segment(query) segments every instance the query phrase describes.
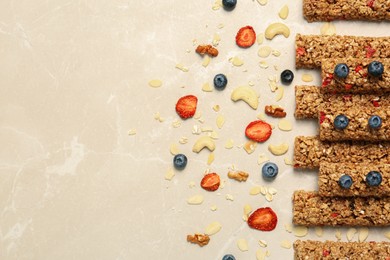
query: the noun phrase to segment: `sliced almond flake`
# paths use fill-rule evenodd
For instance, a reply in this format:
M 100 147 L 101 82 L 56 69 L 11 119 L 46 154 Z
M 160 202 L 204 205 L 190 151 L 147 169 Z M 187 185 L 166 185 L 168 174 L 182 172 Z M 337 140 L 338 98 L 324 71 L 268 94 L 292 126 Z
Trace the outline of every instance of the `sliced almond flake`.
M 216 123 L 218 128 L 221 129 L 223 126 L 225 122 L 225 117 L 222 115 L 218 115 L 216 119 Z
M 244 145 L 244 147 L 243 147 L 245 151 L 249 154 L 253 153 L 255 150 L 257 146 L 257 142 L 251 140 L 247 141 Z
M 255 84 L 253 81 L 249 81 L 248 84 L 248 85 L 252 87 L 256 85 Z
M 192 51 L 190 49 L 186 49 L 186 53 L 190 53 Z
M 225 179 L 224 181 L 223 179 L 220 184 L 220 187 L 218 188 L 223 189 L 225 187 L 226 183 Z
M 237 242 L 237 247 L 238 247 L 240 251 L 245 252 L 243 251 L 248 251 L 249 249 L 248 244 L 246 239 L 240 238 L 242 239 L 238 239 Z
M 278 92 L 276 92 L 276 96 L 275 100 L 278 101 L 279 101 L 283 98 L 284 94 L 284 87 L 280 86 L 279 85 L 276 91 Z
M 303 237 L 307 235 L 308 233 L 308 228 L 304 226 L 294 226 L 293 228 L 293 232 L 296 237 Z
M 213 90 L 213 88 L 211 87 L 209 83 L 204 83 L 202 86 L 202 91 L 207 92 L 212 92 Z
M 321 26 L 321 27 L 320 31 L 321 35 L 332 35 L 336 34 L 336 29 L 334 24 L 329 22 L 325 23 Z
M 176 155 L 180 153 L 180 151 L 176 143 L 172 143 L 170 146 L 170 152 L 172 155 Z
M 217 11 L 215 10 L 219 10 L 222 6 L 222 0 L 216 0 L 213 5 L 212 8 L 212 10 Z
M 148 82 L 149 86 L 154 88 L 158 88 L 162 86 L 162 81 L 158 79 L 154 79 L 152 80 L 151 80 Z
M 369 234 L 369 228 L 365 227 L 363 227 L 359 229 L 358 241 L 360 242 L 364 242 L 367 238 Z
M 236 56 L 231 58 L 230 57 L 229 62 L 231 62 L 234 66 L 238 67 L 243 65 L 244 63 L 244 61 L 238 57 Z
M 266 250 L 266 255 L 268 258 L 271 254 L 272 253 L 268 250 Z
M 336 229 L 335 237 L 336 237 L 339 242 L 341 239 L 341 230 L 340 229 Z
M 273 199 L 273 195 L 269 193 L 268 192 L 265 196 L 265 199 L 269 202 L 271 202 Z
M 179 120 L 175 119 L 172 123 L 172 127 L 177 128 L 179 128 L 181 126 L 181 122 Z
M 268 192 L 268 188 L 264 186 L 261 186 L 260 188 L 260 192 L 262 195 L 266 195 Z
M 353 238 L 357 232 L 357 229 L 355 228 L 349 228 L 346 234 L 347 239 L 349 242 L 352 241 Z
M 385 231 L 384 235 L 386 238 L 390 240 L 390 231 L 386 232 Z
M 269 158 L 264 154 L 260 154 L 257 161 L 258 165 L 260 165 L 264 163 L 265 162 L 269 161 Z
M 212 131 L 211 133 L 210 131 L 210 136 L 211 138 L 217 140 L 215 139 L 219 139 L 219 135 L 216 131 Z
M 258 3 L 263 6 L 267 4 L 268 2 L 268 0 L 257 0 Z
M 289 249 L 292 247 L 292 243 L 288 240 L 282 240 L 280 245 L 281 245 L 282 248 Z
M 199 45 L 198 44 L 198 43 L 197 39 L 193 39 L 192 42 L 193 46 Z
M 201 134 L 201 130 L 199 126 L 198 125 L 194 125 L 192 129 L 192 133 L 196 135 L 200 135 Z
M 274 65 L 274 70 L 277 71 L 279 70 L 279 67 L 276 65 Z
M 307 82 L 312 82 L 313 80 L 313 76 L 310 74 L 303 74 L 302 77 L 302 81 Z
M 188 143 L 188 138 L 186 137 L 182 137 L 179 139 L 179 143 L 181 144 L 185 144 Z
M 215 105 L 214 104 L 213 109 L 215 112 L 219 112 L 220 110 L 220 106 L 219 105 Z
M 259 113 L 256 117 L 261 120 L 265 121 L 266 119 L 266 117 L 264 113 Z
M 259 240 L 259 245 L 264 248 L 267 247 L 268 244 L 267 243 L 265 240 Z
M 234 141 L 232 139 L 228 139 L 225 144 L 225 148 L 228 149 L 232 149 L 234 145 Z
M 260 194 L 261 190 L 261 186 L 255 186 L 251 188 L 249 192 L 250 195 L 256 195 Z
M 229 194 L 226 194 L 225 199 L 227 200 L 234 201 L 234 199 L 233 195 Z
M 281 54 L 281 52 L 275 49 L 273 50 L 272 50 L 271 54 L 276 57 L 279 57 Z
M 252 211 L 252 207 L 248 204 L 244 205 L 243 209 L 244 215 L 248 216 Z
M 289 233 L 292 233 L 293 229 L 293 226 L 291 224 L 288 223 L 284 224 L 284 226 L 285 230 Z
M 278 14 L 280 18 L 284 20 L 285 19 L 287 18 L 289 13 L 289 9 L 287 5 L 284 5 L 279 12 L 279 14 Z
M 196 184 L 194 181 L 190 181 L 192 182 L 189 182 L 188 186 L 190 187 L 188 188 L 193 188 L 197 185 Z
M 277 194 L 277 190 L 275 188 L 271 187 L 268 188 L 268 193 L 272 195 L 276 195 Z
M 210 210 L 212 211 L 216 211 L 217 210 L 217 206 L 216 205 L 212 205 L 211 207 L 210 205 Z
M 224 24 L 220 23 L 221 24 L 218 24 L 217 28 L 220 29 L 224 28 Z
M 204 121 L 205 121 L 203 117 L 201 117 L 197 120 L 199 121 L 197 122 L 204 123 Z
M 267 69 L 269 66 L 267 62 L 265 61 L 260 61 L 259 64 L 260 67 L 264 69 Z
M 315 233 L 318 237 L 322 237 L 324 232 L 323 228 L 321 227 L 315 227 Z
M 260 249 L 259 248 L 256 252 L 256 260 L 265 260 L 267 253 Z
M 264 33 L 258 33 L 256 39 L 257 37 L 257 41 L 258 45 L 261 45 L 263 43 L 264 39 Z
M 175 176 L 175 172 L 174 172 L 173 168 L 169 168 L 171 169 L 168 169 L 165 175 L 165 179 L 170 181 Z
M 135 128 L 133 128 L 128 131 L 128 135 L 133 136 L 131 135 L 136 135 L 137 132 Z
M 196 111 L 193 117 L 195 119 L 200 119 L 202 115 L 202 112 L 200 110 L 196 110 Z
M 187 203 L 191 205 L 199 205 L 203 203 L 204 199 L 204 197 L 203 196 L 199 194 L 200 195 L 195 195 L 191 197 L 190 197 L 187 199 Z
M 156 112 L 154 115 L 154 119 L 158 121 L 159 120 L 161 116 L 159 112 Z
M 221 230 L 222 226 L 218 221 L 216 221 L 211 223 L 206 227 L 205 231 L 205 235 L 206 234 L 210 236 L 213 235 L 217 233 Z
M 203 67 L 207 67 L 210 63 L 211 59 L 209 55 L 204 55 L 203 59 L 202 64 Z
M 276 81 L 269 81 L 269 86 L 271 91 L 274 92 L 278 89 L 278 85 L 277 85 Z
M 220 41 L 221 41 L 221 37 L 217 34 L 214 34 L 214 38 L 213 39 L 212 44 L 214 47 L 218 46 Z
M 184 72 L 188 72 L 190 70 L 182 64 L 178 63 L 180 64 L 176 64 L 175 68 L 176 68 Z
M 214 152 L 211 152 L 208 157 L 207 164 L 207 165 L 211 165 L 215 158 L 215 156 Z
M 284 163 L 287 165 L 294 165 L 293 159 L 292 161 L 290 158 L 284 158 Z
M 210 126 L 202 126 L 201 129 L 202 132 L 212 132 L 213 130 L 214 129 Z
M 267 57 L 271 54 L 272 50 L 273 49 L 269 46 L 263 46 L 259 48 L 258 52 L 258 56 L 262 58 L 266 58 Z
M 292 123 L 287 119 L 282 119 L 280 120 L 279 120 L 278 124 L 278 128 L 283 131 L 291 131 L 292 129 Z

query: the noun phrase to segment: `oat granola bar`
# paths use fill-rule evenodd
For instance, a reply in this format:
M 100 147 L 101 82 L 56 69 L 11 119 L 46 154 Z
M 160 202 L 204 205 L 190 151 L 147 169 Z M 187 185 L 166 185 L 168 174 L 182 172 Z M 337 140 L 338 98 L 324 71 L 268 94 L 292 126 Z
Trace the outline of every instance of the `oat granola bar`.
M 368 74 L 368 65 L 375 60 L 366 58 L 360 59 L 349 57 L 350 58 L 336 59 L 326 59 L 322 60 L 321 65 L 322 86 L 321 89 L 322 92 L 333 93 L 383 93 L 390 92 L 390 59 L 374 59 L 377 61 L 382 63 L 384 68 L 383 74 L 379 77 L 373 77 Z M 345 79 L 337 78 L 334 73 L 336 65 L 344 62 L 349 67 L 349 71 L 348 75 Z
M 384 58 L 390 58 L 390 37 L 365 37 L 361 36 L 321 35 L 307 35 L 297 34 L 295 43 L 296 51 L 296 68 L 320 68 L 322 59 L 332 58 L 335 59 L 339 58 L 341 59 L 346 57 L 365 58 L 377 59 Z
M 374 141 L 390 141 L 390 107 L 366 107 L 356 104 L 355 106 L 346 108 L 329 105 L 330 106 L 320 106 L 319 119 L 319 130 L 320 140 L 325 141 L 336 141 L 351 140 Z M 344 115 L 348 118 L 349 122 L 345 129 L 339 130 L 335 128 L 334 119 L 339 115 Z M 368 124 L 369 118 L 374 115 L 379 116 L 382 120 L 381 128 L 371 129 Z
M 306 241 L 298 240 L 293 243 L 294 251 L 294 260 L 304 260 L 311 259 L 309 260 L 330 259 L 338 259 L 361 260 L 363 259 L 368 260 L 387 260 L 390 255 L 390 242 L 359 242 L 323 241 L 325 242 L 319 241 L 308 240 Z
M 294 144 L 294 167 L 297 168 L 309 169 L 318 168 L 321 162 L 338 163 L 342 162 L 361 163 L 390 163 L 390 144 L 386 142 L 381 143 L 355 142 L 350 141 L 338 142 L 321 142 L 317 136 L 311 136 L 307 137 L 303 136 L 296 136 Z
M 331 197 L 339 196 L 343 197 L 360 196 L 362 197 L 373 196 L 381 197 L 386 196 L 390 196 L 390 164 L 359 163 L 330 163 L 324 162 L 320 164 L 318 182 L 320 196 Z M 382 181 L 380 185 L 376 187 L 367 185 L 366 180 L 366 175 L 371 171 L 376 171 L 380 173 L 382 177 Z M 351 188 L 343 188 L 338 184 L 339 180 L 342 175 L 349 175 L 352 179 L 353 182 Z
M 320 196 L 318 192 L 312 191 L 304 191 L 300 190 L 294 192 L 293 199 L 293 222 L 295 225 L 310 226 L 385 226 L 390 225 L 390 197 L 384 197 L 380 198 L 376 197 L 326 197 Z
M 390 107 L 390 93 L 382 94 L 342 94 L 320 93 L 320 87 L 314 86 L 296 86 L 295 91 L 296 103 L 295 114 L 294 114 L 297 119 L 312 118 L 317 118 L 321 106 L 327 107 L 328 106 L 332 106 L 345 109 L 352 107 L 356 105 L 362 106 L 370 108 L 379 107 Z
M 303 14 L 305 19 L 309 22 L 321 21 L 344 20 L 390 20 L 390 12 L 389 8 L 390 4 L 389 0 L 336 0 L 332 1 L 326 0 L 303 0 Z

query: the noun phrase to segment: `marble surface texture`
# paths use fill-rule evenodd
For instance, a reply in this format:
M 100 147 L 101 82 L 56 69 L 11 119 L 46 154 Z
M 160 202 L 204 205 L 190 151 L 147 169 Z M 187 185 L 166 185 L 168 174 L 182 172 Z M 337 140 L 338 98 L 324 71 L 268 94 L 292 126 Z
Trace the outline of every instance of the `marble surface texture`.
M 314 121 L 295 121 L 294 114 L 294 86 L 286 86 L 284 97 L 278 103 L 268 85 L 268 78 L 287 68 L 293 69 L 296 77 L 293 84 L 303 84 L 302 75 L 307 72 L 315 78 L 310 84 L 320 84 L 319 71 L 294 70 L 294 37 L 296 33 L 319 34 L 323 23 L 310 24 L 302 19 L 301 0 L 271 0 L 264 6 L 253 0 L 239 0 L 235 11 L 213 10 L 214 0 L 179 1 L 91 0 L 1 0 L 0 8 L 0 259 L 221 259 L 225 253 L 232 253 L 239 259 L 256 259 L 256 250 L 269 251 L 269 259 L 293 259 L 293 250 L 280 247 L 282 240 L 293 242 L 296 238 L 293 233 L 286 232 L 284 225 L 291 223 L 291 194 L 296 189 L 316 189 L 316 173 L 295 171 L 284 163 L 284 158 L 292 159 L 293 139 L 297 134 L 312 135 L 318 130 Z M 293 125 L 293 131 L 283 132 L 276 127 L 270 140 L 257 146 L 256 151 L 249 155 L 243 150 L 245 126 L 260 114 L 265 105 L 277 103 L 287 108 L 287 118 Z M 263 33 L 270 23 L 282 21 L 292 30 L 289 38 L 278 36 L 262 43 L 282 52 L 279 57 L 260 58 L 257 54 L 259 44 L 245 50 L 237 47 L 233 38 L 240 27 L 252 25 L 258 34 Z M 271 206 L 279 216 L 278 227 L 270 233 L 250 229 L 242 218 L 244 204 L 249 204 L 254 208 Z M 214 162 L 207 166 L 208 152 L 192 153 L 192 145 L 199 136 L 192 134 L 194 125 L 212 127 L 219 134 Z M 334 22 L 338 34 L 389 36 L 389 23 L 342 22 Z M 193 94 L 199 97 L 198 111 L 202 112 L 202 122 L 196 119 L 180 120 L 174 109 L 177 98 L 187 94 Z M 260 94 L 260 105 L 257 112 L 242 102 L 233 103 L 229 98 L 233 88 L 250 82 Z M 215 34 L 220 36 L 219 55 L 203 68 L 202 59 L 194 51 L 194 39 L 199 43 L 211 43 Z M 211 237 L 210 243 L 202 248 L 186 242 L 186 235 L 201 232 L 213 221 L 221 222 L 222 230 Z M 174 142 L 189 159 L 188 167 L 168 181 L 164 176 L 173 165 L 169 147 Z M 274 182 L 266 183 L 260 178 L 259 154 L 264 154 L 279 165 L 280 173 Z M 221 174 L 225 186 L 214 193 L 203 191 L 198 184 L 207 169 Z M 216 73 L 226 73 L 230 85 L 223 91 L 203 92 L 203 83 L 211 83 Z M 250 196 L 249 189 L 256 185 L 270 186 L 278 191 L 272 202 L 267 202 L 263 195 Z M 232 165 L 251 174 L 248 182 L 240 183 L 228 179 L 225 174 Z M 291 146 L 286 155 L 277 157 L 269 153 L 267 146 L 286 142 Z M 319 239 L 311 228 L 305 239 L 335 240 L 336 230 L 329 227 Z M 390 230 L 372 228 L 368 240 L 386 240 L 383 233 Z M 187 205 L 187 197 L 201 193 L 205 199 L 202 205 Z M 281 20 L 277 13 L 286 3 L 290 10 L 287 20 Z M 236 244 L 242 237 L 248 242 L 249 250 L 241 253 Z M 218 114 L 226 117 L 225 125 L 219 130 L 214 123 Z M 245 62 L 241 67 L 233 66 L 228 59 L 237 56 Z M 152 79 L 159 79 L 164 83 L 158 89 L 147 84 Z M 234 149 L 223 148 L 228 139 L 234 139 Z M 189 68 L 187 73 L 174 67 L 180 63 Z M 258 239 L 267 240 L 268 248 L 260 248 Z M 267 70 L 258 65 L 263 59 L 270 65 Z M 346 240 L 347 229 L 341 229 L 341 240 Z M 188 138 L 188 144 L 178 144 L 181 137 Z M 277 125 L 278 119 L 266 118 L 271 124 Z M 171 125 L 177 120 L 182 124 L 177 129 Z M 222 107 L 218 113 L 211 108 L 215 105 Z M 128 135 L 134 129 L 136 135 Z

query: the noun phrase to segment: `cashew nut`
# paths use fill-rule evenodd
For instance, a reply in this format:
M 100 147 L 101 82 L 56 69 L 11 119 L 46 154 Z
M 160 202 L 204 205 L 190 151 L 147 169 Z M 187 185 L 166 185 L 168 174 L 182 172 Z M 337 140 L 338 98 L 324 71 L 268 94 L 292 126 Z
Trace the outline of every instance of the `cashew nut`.
M 275 36 L 281 34 L 285 37 L 288 38 L 290 34 L 290 30 L 285 24 L 279 23 L 274 23 L 270 25 L 266 28 L 265 35 L 266 39 L 272 40 Z
M 258 95 L 253 88 L 246 86 L 242 86 L 235 89 L 234 89 L 231 95 L 231 99 L 234 101 L 242 100 L 248 104 L 251 107 L 256 110 L 258 107 L 258 103 L 259 103 L 258 99 Z
M 288 144 L 284 143 L 283 143 L 279 145 L 270 145 L 269 144 L 268 149 L 273 155 L 277 155 L 276 156 L 285 154 L 288 150 L 289 148 Z
M 203 136 L 199 138 L 195 143 L 192 150 L 193 152 L 198 153 L 204 148 L 206 148 L 210 150 L 210 151 L 214 151 L 215 149 L 215 143 L 213 139 L 211 137 L 207 136 Z

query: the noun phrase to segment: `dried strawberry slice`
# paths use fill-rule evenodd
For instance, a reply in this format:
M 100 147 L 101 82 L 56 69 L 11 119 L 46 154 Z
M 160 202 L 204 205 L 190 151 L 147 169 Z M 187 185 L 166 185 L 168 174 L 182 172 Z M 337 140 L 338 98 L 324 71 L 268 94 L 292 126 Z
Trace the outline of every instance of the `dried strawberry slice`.
M 236 43 L 239 47 L 246 48 L 250 47 L 251 46 L 255 43 L 256 39 L 256 34 L 252 26 L 246 26 L 241 28 L 240 28 L 236 36 Z
M 245 134 L 248 138 L 254 141 L 259 142 L 264 142 L 269 139 L 272 133 L 272 129 L 270 125 L 267 123 L 261 120 L 257 120 L 252 122 L 246 127 Z
M 306 52 L 305 48 L 303 47 L 297 47 L 296 52 L 297 55 L 299 56 L 303 56 Z
M 214 191 L 218 189 L 220 185 L 220 178 L 218 174 L 214 173 L 208 173 L 210 174 L 206 174 L 202 179 L 200 184 L 202 188 L 208 191 Z
M 270 231 L 274 230 L 277 224 L 278 219 L 276 214 L 271 208 L 267 207 L 263 208 L 260 208 L 253 212 L 249 217 L 247 222 L 249 226 L 250 227 L 258 230 L 265 231 Z
M 176 111 L 181 118 L 184 119 L 190 118 L 193 117 L 196 111 L 197 106 L 197 102 L 198 100 L 196 96 L 192 95 L 186 95 L 188 96 L 184 96 L 179 99 L 176 104 Z

